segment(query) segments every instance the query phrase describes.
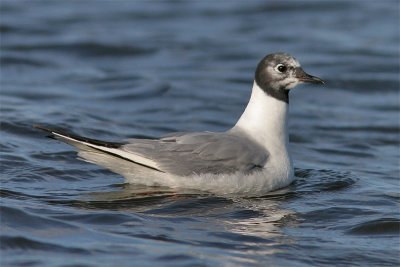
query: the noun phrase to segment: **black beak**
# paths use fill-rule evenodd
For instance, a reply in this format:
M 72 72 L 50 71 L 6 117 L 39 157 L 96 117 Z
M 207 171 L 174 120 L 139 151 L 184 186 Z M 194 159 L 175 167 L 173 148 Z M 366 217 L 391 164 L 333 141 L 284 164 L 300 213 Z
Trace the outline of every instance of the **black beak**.
M 323 80 L 317 77 L 307 74 L 303 69 L 299 67 L 300 68 L 296 68 L 296 70 L 295 74 L 297 78 L 298 78 L 300 82 L 310 83 L 319 84 L 325 84 Z

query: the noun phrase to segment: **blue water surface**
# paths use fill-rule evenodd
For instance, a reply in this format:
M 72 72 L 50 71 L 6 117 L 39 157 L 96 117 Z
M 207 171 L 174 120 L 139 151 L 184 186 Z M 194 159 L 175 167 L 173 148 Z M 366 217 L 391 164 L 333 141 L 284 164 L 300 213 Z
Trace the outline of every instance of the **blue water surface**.
M 399 1 L 393 1 L 161 1 L 22 1 L 2 0 L 0 4 L 1 62 L 0 96 L 1 202 L 0 266 L 313 266 L 399 266 L 400 241 L 399 178 L 400 149 L 399 76 Z M 65 128 L 88 137 L 113 141 L 136 137 L 156 137 L 175 131 L 225 131 L 234 124 L 242 112 L 249 98 L 256 64 L 266 54 L 278 51 L 288 52 L 296 56 L 306 71 L 325 79 L 325 87 L 299 86 L 290 93 L 290 138 L 297 179 L 291 186 L 257 198 L 216 195 L 205 192 L 127 184 L 122 177 L 100 167 L 78 160 L 72 147 L 47 138 L 39 131 L 32 128 L 32 124 L 49 124 Z

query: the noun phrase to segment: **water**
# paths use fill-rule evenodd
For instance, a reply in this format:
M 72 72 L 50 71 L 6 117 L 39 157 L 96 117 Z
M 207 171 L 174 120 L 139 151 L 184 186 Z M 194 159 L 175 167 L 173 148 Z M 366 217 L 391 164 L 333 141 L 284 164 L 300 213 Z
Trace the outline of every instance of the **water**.
M 225 1 L 218 3 L 214 1 L 3 1 L 1 6 L 1 266 L 340 266 L 396 266 L 400 265 L 399 158 L 399 3 L 395 1 Z M 326 87 L 300 86 L 291 92 L 290 131 L 297 181 L 288 187 L 258 198 L 228 197 L 193 191 L 125 184 L 122 177 L 96 166 L 77 160 L 72 147 L 43 137 L 43 133 L 31 128 L 32 124 L 44 123 L 67 128 L 85 136 L 114 141 L 134 137 L 155 137 L 174 131 L 226 131 L 237 119 L 248 101 L 255 66 L 263 55 L 277 51 L 285 51 L 297 56 L 307 72 L 326 79 Z

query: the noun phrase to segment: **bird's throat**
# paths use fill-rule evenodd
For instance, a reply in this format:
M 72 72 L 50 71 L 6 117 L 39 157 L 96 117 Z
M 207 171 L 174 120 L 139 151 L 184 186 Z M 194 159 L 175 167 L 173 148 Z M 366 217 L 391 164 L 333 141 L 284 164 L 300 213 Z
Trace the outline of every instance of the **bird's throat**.
M 288 143 L 288 103 L 279 100 L 268 94 L 254 82 L 250 100 L 244 112 L 236 124 L 233 129 L 239 129 L 245 132 L 255 141 L 270 151 L 277 149 L 287 149 Z

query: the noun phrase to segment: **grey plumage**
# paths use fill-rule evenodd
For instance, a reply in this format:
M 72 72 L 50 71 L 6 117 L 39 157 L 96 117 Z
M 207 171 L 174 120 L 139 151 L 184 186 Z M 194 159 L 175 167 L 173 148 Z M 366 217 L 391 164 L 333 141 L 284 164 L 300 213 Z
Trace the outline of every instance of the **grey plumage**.
M 194 174 L 210 173 L 215 174 L 227 174 L 237 172 L 249 173 L 263 166 L 267 160 L 268 156 L 265 150 L 242 133 L 230 131 L 222 133 L 207 132 L 191 133 L 181 133 L 165 137 L 158 140 L 152 140 L 136 139 L 130 140 L 131 143 L 121 146 L 122 150 L 153 160 L 158 164 L 160 170 L 169 173 L 182 176 Z

